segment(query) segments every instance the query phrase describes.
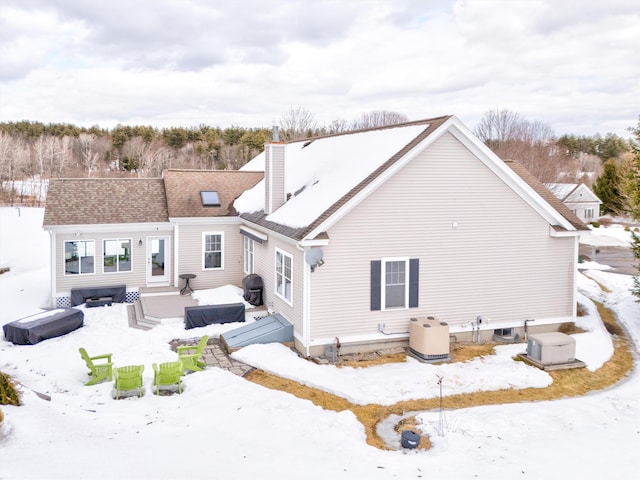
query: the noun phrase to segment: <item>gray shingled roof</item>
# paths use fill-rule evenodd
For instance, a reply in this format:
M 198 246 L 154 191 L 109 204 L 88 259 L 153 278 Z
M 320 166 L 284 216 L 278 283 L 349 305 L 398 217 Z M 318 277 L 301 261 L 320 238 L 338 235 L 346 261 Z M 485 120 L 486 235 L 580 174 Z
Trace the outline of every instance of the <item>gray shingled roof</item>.
M 166 192 L 169 218 L 186 217 L 212 217 L 238 215 L 233 206 L 234 200 L 243 192 L 258 183 L 264 176 L 263 172 L 240 171 L 230 170 L 205 171 L 199 170 L 176 170 L 163 171 L 163 176 Z M 221 203 L 219 207 L 203 207 L 200 194 L 201 191 L 217 191 Z
M 589 228 L 559 199 L 519 162 L 514 160 L 504 160 L 505 164 L 511 168 L 516 173 L 548 203 L 564 217 L 577 230 L 589 230 Z
M 168 222 L 168 214 L 163 179 L 144 179 L 98 178 L 96 179 L 50 179 L 43 223 L 45 226 L 135 223 Z

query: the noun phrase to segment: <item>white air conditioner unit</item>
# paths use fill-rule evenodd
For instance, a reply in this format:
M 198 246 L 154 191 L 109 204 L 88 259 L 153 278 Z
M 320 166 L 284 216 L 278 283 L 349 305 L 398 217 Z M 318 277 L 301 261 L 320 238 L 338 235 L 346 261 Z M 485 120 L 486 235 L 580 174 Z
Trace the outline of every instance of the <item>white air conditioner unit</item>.
M 432 317 L 424 318 L 411 318 L 409 328 L 409 352 L 418 359 L 429 361 L 444 360 L 448 359 L 449 355 L 449 327 L 447 323 L 439 321 Z

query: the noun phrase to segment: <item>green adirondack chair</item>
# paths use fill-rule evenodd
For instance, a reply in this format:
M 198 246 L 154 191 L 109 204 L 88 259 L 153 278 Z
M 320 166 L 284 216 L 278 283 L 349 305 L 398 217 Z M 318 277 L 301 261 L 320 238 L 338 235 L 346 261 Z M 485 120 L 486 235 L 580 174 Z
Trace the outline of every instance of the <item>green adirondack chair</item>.
M 108 379 L 110 382 L 112 379 L 112 364 L 111 360 L 112 354 L 104 354 L 90 357 L 84 348 L 80 347 L 79 351 L 89 370 L 90 380 L 84 385 L 89 386 L 94 385 Z
M 115 398 L 119 400 L 119 395 L 121 391 L 128 391 L 137 389 L 139 398 L 143 396 L 143 381 L 142 374 L 144 370 L 144 365 L 131 365 L 115 368 L 114 371 L 114 378 Z
M 158 364 L 153 362 L 152 366 L 154 371 L 154 384 L 156 388 L 155 391 L 156 395 L 159 395 L 161 385 L 162 386 L 173 386 L 177 385 L 178 389 L 178 393 L 182 394 L 182 385 L 181 378 L 184 374 L 184 367 L 181 361 L 174 361 L 172 362 L 167 362 Z
M 209 337 L 204 334 L 197 345 L 186 345 L 177 347 L 177 352 L 180 360 L 183 364 L 185 370 L 196 371 L 201 371 L 207 366 L 202 357 L 204 349 L 207 344 Z

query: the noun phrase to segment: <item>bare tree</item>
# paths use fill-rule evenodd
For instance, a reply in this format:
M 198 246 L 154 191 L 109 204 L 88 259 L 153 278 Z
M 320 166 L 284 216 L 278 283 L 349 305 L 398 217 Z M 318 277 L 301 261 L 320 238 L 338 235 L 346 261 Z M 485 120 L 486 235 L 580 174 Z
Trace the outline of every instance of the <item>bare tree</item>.
M 98 153 L 94 151 L 94 144 L 97 137 L 93 134 L 81 133 L 78 138 L 80 148 L 82 165 L 83 165 L 87 172 L 87 176 L 89 179 L 97 168 L 98 160 Z
M 289 141 L 306 138 L 313 136 L 317 133 L 318 129 L 317 122 L 314 114 L 304 107 L 299 106 L 292 106 L 287 113 L 280 117 L 279 124 L 280 133 L 282 140 Z
M 576 176 L 578 171 L 577 163 L 572 161 L 557 148 L 554 132 L 548 125 L 538 121 L 531 122 L 526 120 L 519 114 L 505 109 L 497 110 L 487 111 L 475 130 L 476 135 L 501 158 L 518 160 L 535 176 L 542 182 L 548 182 L 567 181 L 568 177 Z
M 401 113 L 383 110 L 372 111 L 364 113 L 352 123 L 352 129 L 358 129 L 375 128 L 389 125 L 393 125 L 408 122 L 408 117 Z
M 150 177 L 159 176 L 163 167 L 159 160 L 163 158 L 163 153 L 165 149 L 164 144 L 159 140 L 146 141 L 141 136 L 136 136 L 126 141 L 122 149 L 123 155 L 128 157 L 132 163 L 133 170 L 136 170 L 139 177 Z
M 326 128 L 327 133 L 332 134 L 345 132 L 349 130 L 350 128 L 348 121 L 344 119 L 334 119 Z
M 480 122 L 476 127 L 475 132 L 476 136 L 488 145 L 493 142 L 506 142 L 518 138 L 520 126 L 524 121 L 520 114 L 504 109 L 500 110 L 497 109 L 486 112 Z

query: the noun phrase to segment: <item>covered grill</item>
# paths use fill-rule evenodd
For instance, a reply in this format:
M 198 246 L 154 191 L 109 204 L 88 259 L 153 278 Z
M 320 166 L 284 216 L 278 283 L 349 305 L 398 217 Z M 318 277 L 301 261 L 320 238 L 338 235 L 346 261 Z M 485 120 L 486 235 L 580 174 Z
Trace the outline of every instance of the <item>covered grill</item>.
M 242 282 L 243 286 L 243 296 L 244 300 L 248 302 L 252 305 L 257 306 L 263 305 L 263 289 L 264 287 L 262 278 L 256 274 L 250 274 L 245 277 Z

